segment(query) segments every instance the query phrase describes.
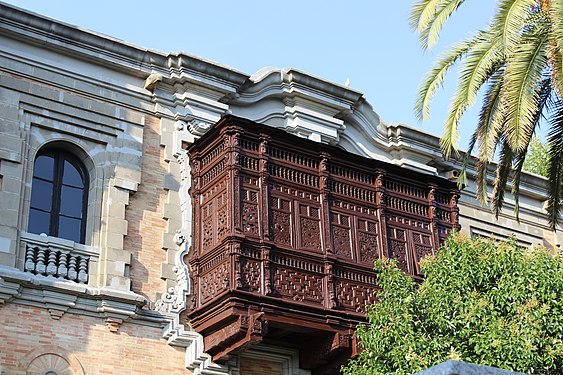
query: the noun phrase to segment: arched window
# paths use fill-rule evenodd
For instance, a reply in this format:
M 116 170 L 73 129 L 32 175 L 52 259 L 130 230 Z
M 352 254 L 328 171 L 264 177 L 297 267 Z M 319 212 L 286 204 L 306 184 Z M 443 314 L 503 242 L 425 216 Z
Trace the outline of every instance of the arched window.
M 44 233 L 51 236 L 72 240 L 79 243 L 84 243 L 85 237 L 88 184 L 87 172 L 83 164 L 72 154 L 62 149 L 46 149 L 39 152 L 34 162 L 28 232 L 39 234 Z

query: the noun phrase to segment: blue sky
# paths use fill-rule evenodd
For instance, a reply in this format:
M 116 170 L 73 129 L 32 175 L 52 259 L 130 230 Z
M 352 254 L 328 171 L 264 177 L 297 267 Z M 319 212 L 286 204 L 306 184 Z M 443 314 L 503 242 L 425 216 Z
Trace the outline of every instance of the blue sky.
M 414 102 L 419 83 L 442 51 L 456 41 L 485 26 L 491 18 L 495 0 L 468 0 L 447 24 L 442 33 L 442 39 L 434 50 L 423 52 L 418 44 L 417 37 L 408 25 L 408 13 L 413 0 L 379 1 L 286 0 L 279 2 L 253 0 L 227 1 L 191 1 L 100 0 L 92 1 L 60 0 L 7 0 L 6 2 L 37 13 L 149 48 L 165 52 L 184 51 L 230 66 L 250 75 L 264 66 L 292 67 L 341 84 L 350 79 L 350 87 L 363 93 L 380 116 L 388 122 L 401 122 L 439 136 L 455 84 L 455 71 L 451 72 L 443 90 L 439 91 L 433 103 L 430 121 L 418 123 L 413 113 Z M 465 148 L 478 114 L 478 106 L 466 113 L 461 125 L 461 148 Z

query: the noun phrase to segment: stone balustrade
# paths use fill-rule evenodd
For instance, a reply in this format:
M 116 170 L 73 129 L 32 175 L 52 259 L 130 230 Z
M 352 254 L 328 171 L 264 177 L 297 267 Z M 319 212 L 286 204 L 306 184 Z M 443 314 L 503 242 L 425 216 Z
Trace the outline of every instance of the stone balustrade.
M 71 241 L 38 234 L 22 233 L 20 242 L 23 249 L 24 259 L 24 271 L 39 275 L 53 277 L 83 284 L 88 282 L 89 265 L 91 258 L 95 257 L 89 247 L 85 245 L 75 243 Z

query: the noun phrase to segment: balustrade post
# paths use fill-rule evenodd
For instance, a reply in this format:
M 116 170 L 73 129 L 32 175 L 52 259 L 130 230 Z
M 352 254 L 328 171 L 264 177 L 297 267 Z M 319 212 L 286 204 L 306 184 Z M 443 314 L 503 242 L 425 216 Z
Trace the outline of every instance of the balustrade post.
M 83 284 L 87 282 L 88 280 L 88 264 L 89 258 L 87 257 L 80 257 L 78 268 L 78 282 Z
M 57 276 L 60 278 L 67 278 L 67 262 L 68 254 L 64 252 L 60 252 L 59 257 L 59 263 L 57 271 Z
M 76 281 L 78 275 L 77 262 L 77 258 L 75 255 L 71 255 L 69 260 L 68 271 L 68 279 L 74 281 Z
M 52 249 L 50 249 L 47 262 L 46 273 L 49 276 L 56 276 L 57 270 L 57 252 Z
M 30 272 L 35 272 L 36 270 L 36 255 L 35 253 L 39 250 L 29 245 L 26 245 L 25 267 L 25 268 L 25 271 Z
M 35 270 L 37 274 L 44 274 L 46 270 L 46 262 L 45 264 L 46 258 L 46 249 L 39 247 L 37 249 L 37 254 L 36 261 Z

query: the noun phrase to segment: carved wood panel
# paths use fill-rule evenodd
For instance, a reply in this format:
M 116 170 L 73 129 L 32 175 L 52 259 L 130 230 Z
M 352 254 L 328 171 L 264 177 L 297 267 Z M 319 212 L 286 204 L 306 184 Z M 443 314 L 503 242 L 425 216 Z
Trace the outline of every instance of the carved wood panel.
M 316 251 L 321 251 L 321 240 L 320 235 L 321 231 L 320 214 L 320 208 L 314 206 L 298 203 L 299 209 L 299 218 L 300 240 L 300 247 Z
M 333 240 L 334 255 L 350 259 L 352 258 L 352 236 L 351 238 L 352 225 L 351 220 L 354 218 L 343 213 L 333 212 L 331 214 L 331 225 Z
M 368 263 L 373 264 L 373 261 L 381 257 L 378 241 L 378 224 L 374 221 L 367 220 L 359 217 L 358 222 L 358 240 L 359 260 L 364 263 Z
M 293 231 L 292 220 L 292 201 L 279 197 L 270 197 L 270 233 L 272 233 L 273 241 L 279 245 L 292 246 L 292 235 Z
M 243 197 L 242 202 L 242 224 L 243 232 L 249 235 L 259 236 L 259 225 L 258 202 L 258 196 L 259 192 L 254 190 L 247 189 L 243 189 L 242 192 Z

